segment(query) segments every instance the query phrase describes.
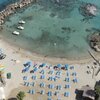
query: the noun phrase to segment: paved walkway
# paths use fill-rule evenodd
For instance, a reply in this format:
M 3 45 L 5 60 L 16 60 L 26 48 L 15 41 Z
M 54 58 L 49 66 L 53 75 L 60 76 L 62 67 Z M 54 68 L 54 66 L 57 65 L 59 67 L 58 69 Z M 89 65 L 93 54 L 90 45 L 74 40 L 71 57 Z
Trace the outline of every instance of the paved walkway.
M 4 88 L 2 87 L 0 87 L 0 100 L 1 100 L 5 99 Z

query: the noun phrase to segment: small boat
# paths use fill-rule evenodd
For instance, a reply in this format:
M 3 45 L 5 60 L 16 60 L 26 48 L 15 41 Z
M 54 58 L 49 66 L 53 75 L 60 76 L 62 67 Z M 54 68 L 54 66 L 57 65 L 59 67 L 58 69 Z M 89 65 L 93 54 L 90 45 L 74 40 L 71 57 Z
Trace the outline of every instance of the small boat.
M 21 34 L 20 33 L 16 31 L 15 31 L 11 34 L 17 35 Z
M 16 27 L 21 30 L 23 30 L 25 28 L 21 26 Z
M 18 24 L 25 24 L 26 22 L 22 20 L 18 22 L 20 23 Z

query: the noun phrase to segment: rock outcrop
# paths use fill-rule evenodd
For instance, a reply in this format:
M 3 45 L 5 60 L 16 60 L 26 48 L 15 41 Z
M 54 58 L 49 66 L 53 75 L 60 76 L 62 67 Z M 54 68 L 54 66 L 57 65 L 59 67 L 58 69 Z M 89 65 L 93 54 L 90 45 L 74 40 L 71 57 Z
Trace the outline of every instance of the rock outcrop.
M 89 41 L 91 48 L 93 48 L 95 51 L 100 52 L 100 33 L 94 33 L 90 36 L 89 37 Z
M 90 18 L 96 16 L 97 12 L 97 6 L 93 4 L 89 3 L 82 3 L 80 7 L 79 6 L 79 10 L 80 14 L 87 18 Z

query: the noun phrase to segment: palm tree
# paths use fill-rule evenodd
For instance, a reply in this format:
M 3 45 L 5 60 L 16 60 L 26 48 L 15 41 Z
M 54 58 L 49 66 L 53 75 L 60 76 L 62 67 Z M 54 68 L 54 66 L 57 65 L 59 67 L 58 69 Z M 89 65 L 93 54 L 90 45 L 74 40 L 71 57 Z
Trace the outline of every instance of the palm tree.
M 18 96 L 16 96 L 18 100 L 23 100 L 23 99 L 25 96 L 25 92 L 21 91 L 16 95 Z

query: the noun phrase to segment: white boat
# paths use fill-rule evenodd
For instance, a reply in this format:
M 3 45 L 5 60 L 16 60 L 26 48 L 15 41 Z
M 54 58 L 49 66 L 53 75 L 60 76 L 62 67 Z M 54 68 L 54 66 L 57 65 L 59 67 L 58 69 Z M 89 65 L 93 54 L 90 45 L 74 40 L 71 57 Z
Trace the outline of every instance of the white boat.
M 26 22 L 22 20 L 18 22 L 20 23 L 18 24 L 25 24 Z
M 16 31 L 15 31 L 11 34 L 17 35 L 21 34 L 20 33 Z
M 25 28 L 21 26 L 16 27 L 21 30 L 23 30 Z

